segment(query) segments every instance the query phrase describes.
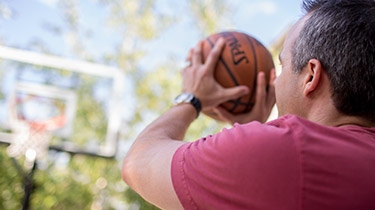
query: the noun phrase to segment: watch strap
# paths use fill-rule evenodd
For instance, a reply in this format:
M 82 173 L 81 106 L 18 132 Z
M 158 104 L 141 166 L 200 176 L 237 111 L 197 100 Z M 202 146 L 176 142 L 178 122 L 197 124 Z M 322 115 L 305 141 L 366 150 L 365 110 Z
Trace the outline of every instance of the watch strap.
M 197 119 L 200 113 L 202 108 L 200 100 L 194 96 L 190 102 L 194 107 L 196 109 L 197 113 Z
M 200 112 L 202 108 L 200 100 L 191 93 L 185 92 L 176 97 L 173 101 L 173 105 L 175 105 L 187 103 L 191 104 L 196 109 L 197 113 L 197 117 L 198 117 Z

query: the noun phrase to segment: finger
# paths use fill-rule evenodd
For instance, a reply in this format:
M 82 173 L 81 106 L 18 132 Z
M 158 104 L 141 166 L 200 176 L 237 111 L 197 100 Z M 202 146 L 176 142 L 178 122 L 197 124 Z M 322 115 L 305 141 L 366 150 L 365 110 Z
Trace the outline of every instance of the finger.
M 206 110 L 202 110 L 202 113 L 207 116 L 217 121 L 226 122 L 225 120 L 221 118 L 214 112 L 213 107 L 212 109 Z
M 226 101 L 238 98 L 249 93 L 249 88 L 246 86 L 235 86 L 237 87 L 229 88 L 225 88 L 222 92 L 222 94 L 221 99 L 222 97 L 223 102 Z
M 188 67 L 187 66 L 183 68 L 182 68 L 180 72 L 180 73 L 183 77 Z
M 276 101 L 275 92 L 275 82 L 276 76 L 275 69 L 272 69 L 271 72 L 270 78 L 268 91 L 267 96 L 267 105 L 268 109 L 272 109 Z
M 274 87 L 275 85 L 276 76 L 275 69 L 271 69 L 270 74 L 269 82 L 267 88 L 268 91 L 268 88 Z
M 257 81 L 256 98 L 255 104 L 254 107 L 256 109 L 260 109 L 258 108 L 264 107 L 264 106 L 266 102 L 266 87 L 265 76 L 264 72 L 259 72 L 257 76 L 258 76 Z
M 208 74 L 209 73 L 213 73 L 216 65 L 224 48 L 225 43 L 224 38 L 219 38 L 219 39 L 216 43 L 214 47 L 210 52 L 207 58 L 205 65 L 207 65 Z
M 227 122 L 232 125 L 236 122 L 235 117 L 236 116 L 232 114 L 223 108 L 221 107 L 217 107 L 213 109 L 214 113 L 218 116 L 217 117 L 223 121 Z
M 271 85 L 274 86 L 276 77 L 276 72 L 274 68 L 271 70 L 269 83 L 270 85 L 271 87 Z
M 192 61 L 192 57 L 194 50 L 193 48 L 190 48 L 188 54 L 187 59 L 186 57 L 186 61 L 190 62 L 189 61 L 191 62 Z
M 203 42 L 202 40 L 198 42 L 196 46 L 192 55 L 192 64 L 195 65 L 201 65 L 202 63 L 202 46 Z

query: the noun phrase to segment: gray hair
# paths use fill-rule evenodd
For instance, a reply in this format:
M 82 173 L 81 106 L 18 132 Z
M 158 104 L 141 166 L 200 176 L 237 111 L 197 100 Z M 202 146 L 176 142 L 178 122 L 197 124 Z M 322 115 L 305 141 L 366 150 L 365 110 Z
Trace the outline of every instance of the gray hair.
M 306 12 L 312 14 L 306 22 L 295 43 L 293 53 L 293 59 L 294 71 L 299 73 L 310 59 L 316 59 L 320 61 L 327 74 L 331 84 L 331 92 L 335 107 L 342 113 L 351 116 L 358 116 L 373 122 L 375 121 L 375 0 L 304 0 L 303 5 Z

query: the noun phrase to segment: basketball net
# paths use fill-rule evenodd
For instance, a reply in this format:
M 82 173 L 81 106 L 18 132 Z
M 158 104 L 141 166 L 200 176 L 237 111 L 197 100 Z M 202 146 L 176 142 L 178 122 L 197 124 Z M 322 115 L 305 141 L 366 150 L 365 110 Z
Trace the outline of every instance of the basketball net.
M 14 134 L 14 136 L 7 150 L 9 156 L 14 157 L 18 157 L 25 156 L 25 166 L 33 166 L 29 163 L 35 162 L 35 160 L 39 160 L 46 159 L 48 152 L 50 140 L 52 136 L 51 131 L 55 130 L 65 125 L 65 117 L 63 113 L 59 116 L 47 120 L 41 121 L 35 121 L 19 120 L 16 113 L 17 112 L 14 108 L 19 102 L 18 100 L 11 108 L 11 116 L 9 120 L 11 128 Z

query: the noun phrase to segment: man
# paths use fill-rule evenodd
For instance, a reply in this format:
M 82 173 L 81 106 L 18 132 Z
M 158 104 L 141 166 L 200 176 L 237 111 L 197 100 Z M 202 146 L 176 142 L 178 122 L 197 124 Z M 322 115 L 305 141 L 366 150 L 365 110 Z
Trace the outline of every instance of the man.
M 266 210 L 321 209 L 339 210 L 352 209 L 375 209 L 375 127 L 375 62 L 375 0 L 305 0 L 303 4 L 307 14 L 299 20 L 288 33 L 280 58 L 283 73 L 275 80 L 271 77 L 269 92 L 266 91 L 264 74 L 260 73 L 258 77 L 256 105 L 250 114 L 234 116 L 217 106 L 222 102 L 239 97 L 248 91 L 244 86 L 224 90 L 213 78 L 213 70 L 223 46 L 222 39 L 212 50 L 206 63 L 202 63 L 201 44 L 200 42 L 189 56 L 192 65 L 183 70 L 183 92 L 191 93 L 196 97 L 172 107 L 140 134 L 124 160 L 123 169 L 123 178 L 132 188 L 147 200 L 163 209 L 262 209 Z M 223 120 L 250 124 L 236 124 L 233 128 L 191 143 L 182 142 L 186 130 L 199 112 L 199 100 L 203 110 L 212 108 Z M 265 124 L 261 124 L 267 117 L 274 102 L 274 88 L 280 118 Z

